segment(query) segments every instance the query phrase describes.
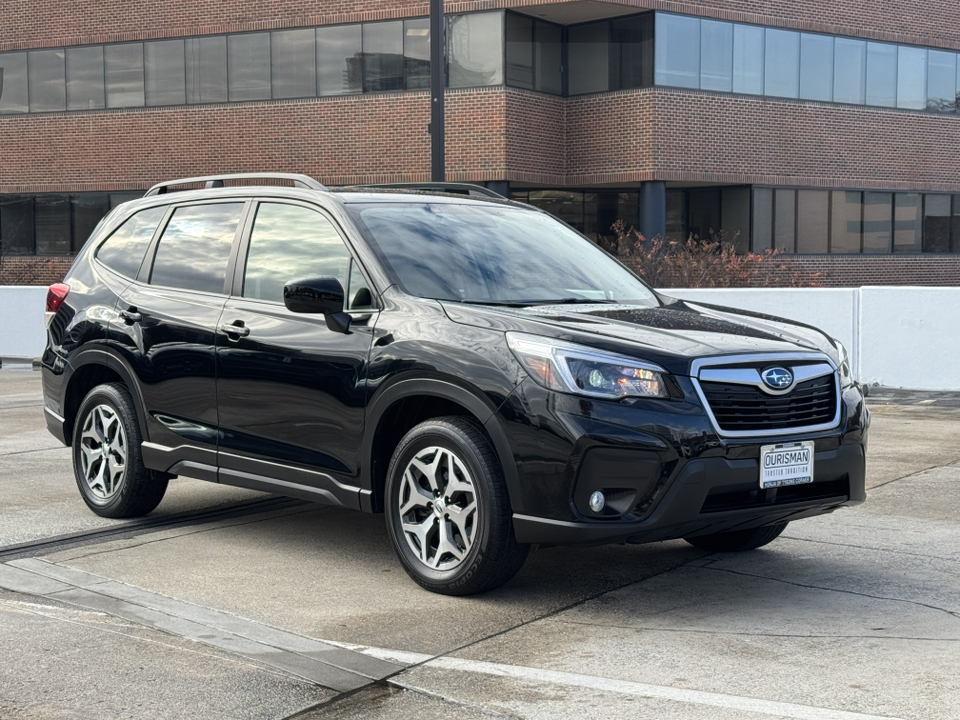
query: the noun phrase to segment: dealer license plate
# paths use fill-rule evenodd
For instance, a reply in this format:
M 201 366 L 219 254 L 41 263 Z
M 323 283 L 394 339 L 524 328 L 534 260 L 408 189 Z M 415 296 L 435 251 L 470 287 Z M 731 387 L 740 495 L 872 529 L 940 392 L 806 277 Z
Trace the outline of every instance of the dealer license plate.
M 813 482 L 814 444 L 813 440 L 802 442 L 760 446 L 760 488 L 772 488 Z

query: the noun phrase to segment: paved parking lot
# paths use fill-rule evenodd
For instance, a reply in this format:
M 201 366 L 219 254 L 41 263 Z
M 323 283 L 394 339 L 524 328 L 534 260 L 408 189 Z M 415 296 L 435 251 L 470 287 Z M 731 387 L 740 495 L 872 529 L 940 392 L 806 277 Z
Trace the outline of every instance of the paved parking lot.
M 866 505 L 789 526 L 783 537 L 765 549 L 743 555 L 703 553 L 679 541 L 651 545 L 539 549 L 514 581 L 487 595 L 461 600 L 424 593 L 405 576 L 389 546 L 382 518 L 184 479 L 174 480 L 164 501 L 146 522 L 108 521 L 89 513 L 75 489 L 68 454 L 43 428 L 38 372 L 0 369 L 0 589 L 0 718 L 500 718 L 800 718 L 836 720 L 957 718 L 960 712 L 960 407 L 946 399 L 922 394 L 874 393 Z

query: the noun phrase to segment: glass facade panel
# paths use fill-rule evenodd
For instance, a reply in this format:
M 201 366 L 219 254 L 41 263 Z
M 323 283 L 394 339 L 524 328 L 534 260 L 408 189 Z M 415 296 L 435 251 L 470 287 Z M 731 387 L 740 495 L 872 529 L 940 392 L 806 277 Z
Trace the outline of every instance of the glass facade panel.
M 833 36 L 803 33 L 800 40 L 800 74 L 799 95 L 801 99 L 824 101 L 831 101 L 833 96 L 834 40 Z
M 662 85 L 698 89 L 700 85 L 699 79 L 700 67 L 700 19 L 689 17 L 657 13 L 655 35 L 655 84 Z
M 67 110 L 103 109 L 105 105 L 104 66 L 103 46 L 98 46 L 66 48 L 66 84 Z
M 921 208 L 921 195 L 914 193 L 895 193 L 894 198 L 894 252 L 921 252 L 921 231 L 922 225 L 920 216 Z
M 219 103 L 228 101 L 227 80 L 227 38 L 223 36 L 187 39 L 185 43 L 186 81 L 186 101 L 191 104 L 202 103 Z
M 930 50 L 928 54 L 927 93 L 927 109 L 939 112 L 955 112 L 957 108 L 957 54 L 948 52 Z
M 951 221 L 951 251 L 955 253 L 960 252 L 960 195 L 953 195 L 953 209 Z
M 863 202 L 863 253 L 890 253 L 892 249 L 892 205 L 893 197 L 892 193 L 880 192 L 865 192 Z
M 897 89 L 897 46 L 888 44 L 869 42 L 867 46 L 866 104 L 884 107 L 896 107 Z
M 271 98 L 270 55 L 270 33 L 247 33 L 227 36 L 229 96 L 229 101 L 251 101 Z
M 536 22 L 534 27 L 535 73 L 534 89 L 540 92 L 558 95 L 563 93 L 562 78 L 562 48 L 561 44 L 562 34 L 560 26 L 542 22 Z
M 557 190 L 530 190 L 528 203 L 553 215 L 579 231 L 584 232 L 584 211 L 583 207 L 584 193 L 571 191 Z
M 223 294 L 228 260 L 244 203 L 224 203 L 181 207 L 175 210 L 160 239 L 153 262 L 150 280 L 152 285 Z
M 669 241 L 684 242 L 688 237 L 687 215 L 687 193 L 683 190 L 666 190 L 666 236 Z
M 72 211 L 72 252 L 78 252 L 88 239 L 98 223 L 110 210 L 109 195 L 97 193 L 83 193 L 85 194 L 71 196 L 70 200 Z
M 797 194 L 797 253 L 827 253 L 829 249 L 829 192 L 818 190 L 799 190 Z
M 147 106 L 172 105 L 183 105 L 186 101 L 186 75 L 184 40 L 168 40 L 144 43 L 145 83 L 145 98 Z
M 35 198 L 34 205 L 34 224 L 37 255 L 67 255 L 72 251 L 71 210 L 68 196 L 62 195 L 40 195 Z
M 0 243 L 5 253 L 14 254 L 34 254 L 36 245 L 34 226 L 34 196 L 4 195 L 0 197 Z
M 764 94 L 777 97 L 797 98 L 799 93 L 800 33 L 790 31 L 766 28 L 765 34 Z
M 731 23 L 708 20 L 701 20 L 700 36 L 700 85 L 701 89 L 723 92 L 731 92 L 733 85 L 733 27 Z
M 609 23 L 598 23 L 571 27 L 568 32 L 568 95 L 576 95 L 606 91 L 610 88 L 609 67 Z
M 651 14 L 636 16 L 610 21 L 611 53 L 611 73 L 614 77 L 611 87 L 619 89 L 628 89 L 652 86 L 653 80 L 653 40 L 654 20 Z
M 719 188 L 706 188 L 688 190 L 688 232 L 701 240 L 711 240 L 711 233 L 715 233 L 720 230 L 721 214 L 721 194 Z
M 737 24 L 734 28 L 733 69 L 733 92 L 759 95 L 763 93 L 764 83 L 763 59 L 764 55 L 764 29 L 754 26 Z
M 515 87 L 533 89 L 534 85 L 533 37 L 534 23 L 533 18 L 513 13 L 507 13 L 505 21 L 506 45 L 506 66 L 505 70 L 506 84 Z
M 951 228 L 951 204 L 952 196 L 944 194 L 928 194 L 924 196 L 923 211 L 922 252 L 947 253 L 951 250 L 950 234 Z
M 403 21 L 392 21 L 379 23 L 366 23 L 362 25 L 363 55 L 363 92 L 403 91 L 404 83 L 403 39 Z
M 65 64 L 65 51 L 61 49 L 32 51 L 28 53 L 29 83 L 29 112 L 39 112 L 62 111 L 66 109 Z
M 721 189 L 721 205 L 720 228 L 725 234 L 724 240 L 734 245 L 738 253 L 744 253 L 750 250 L 750 187 L 730 187 Z
M 451 88 L 502 85 L 504 80 L 503 31 L 503 13 L 493 12 L 454 16 L 448 16 L 448 84 Z
M 774 248 L 790 253 L 796 252 L 796 192 L 792 189 L 776 188 L 774 195 Z
M 834 48 L 834 73 L 833 101 L 840 103 L 863 104 L 865 100 L 866 85 L 867 45 L 865 41 L 853 40 L 846 38 L 836 38 Z
M 751 244 L 753 252 L 762 252 L 773 249 L 773 188 L 753 188 L 753 203 L 752 236 Z
M 27 54 L 22 52 L 0 54 L 0 114 L 25 113 L 29 111 L 28 97 Z
M 857 253 L 861 252 L 862 206 L 862 193 L 858 191 L 850 191 L 839 190 L 831 192 L 831 228 L 830 253 Z
M 317 90 L 316 63 L 316 38 L 314 29 L 298 29 L 272 32 L 270 42 L 272 95 L 274 99 L 309 97 L 316 96 Z
M 117 44 L 104 46 L 105 81 L 106 87 L 106 103 L 108 108 L 139 107 L 144 106 L 144 64 L 142 43 Z
M 362 93 L 362 47 L 361 24 L 317 28 L 316 32 L 317 40 L 317 62 L 318 94 L 322 96 L 331 95 Z
M 920 48 L 900 46 L 898 54 L 897 97 L 897 108 L 922 109 L 926 107 L 926 86 L 927 50 Z
M 430 21 L 426 19 L 404 20 L 404 64 L 405 86 L 406 90 L 430 89 Z

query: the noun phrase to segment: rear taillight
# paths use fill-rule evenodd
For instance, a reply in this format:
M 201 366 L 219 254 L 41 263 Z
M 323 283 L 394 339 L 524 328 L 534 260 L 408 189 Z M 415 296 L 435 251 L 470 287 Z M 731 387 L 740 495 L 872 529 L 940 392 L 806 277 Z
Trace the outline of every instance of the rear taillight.
M 70 290 L 69 285 L 62 283 L 57 283 L 49 286 L 46 302 L 45 322 L 48 327 L 52 321 L 53 318 L 65 300 Z

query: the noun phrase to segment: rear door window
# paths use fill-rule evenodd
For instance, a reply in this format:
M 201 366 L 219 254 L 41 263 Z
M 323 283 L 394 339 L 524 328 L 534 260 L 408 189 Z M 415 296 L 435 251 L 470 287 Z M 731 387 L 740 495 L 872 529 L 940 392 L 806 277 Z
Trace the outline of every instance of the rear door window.
M 111 234 L 109 238 L 97 249 L 95 257 L 106 266 L 124 276 L 133 279 L 137 277 L 142 261 L 157 228 L 167 211 L 167 205 L 141 211 L 133 215 Z
M 232 202 L 178 207 L 174 212 L 159 241 L 153 264 L 150 281 L 152 285 L 223 294 L 230 254 L 244 208 L 244 202 Z
M 346 291 L 350 266 L 351 256 L 339 233 L 331 221 L 319 212 L 303 206 L 278 203 L 261 203 L 258 208 L 250 239 L 243 285 L 243 297 L 283 303 L 283 287 L 292 280 L 325 276 L 336 277 Z

